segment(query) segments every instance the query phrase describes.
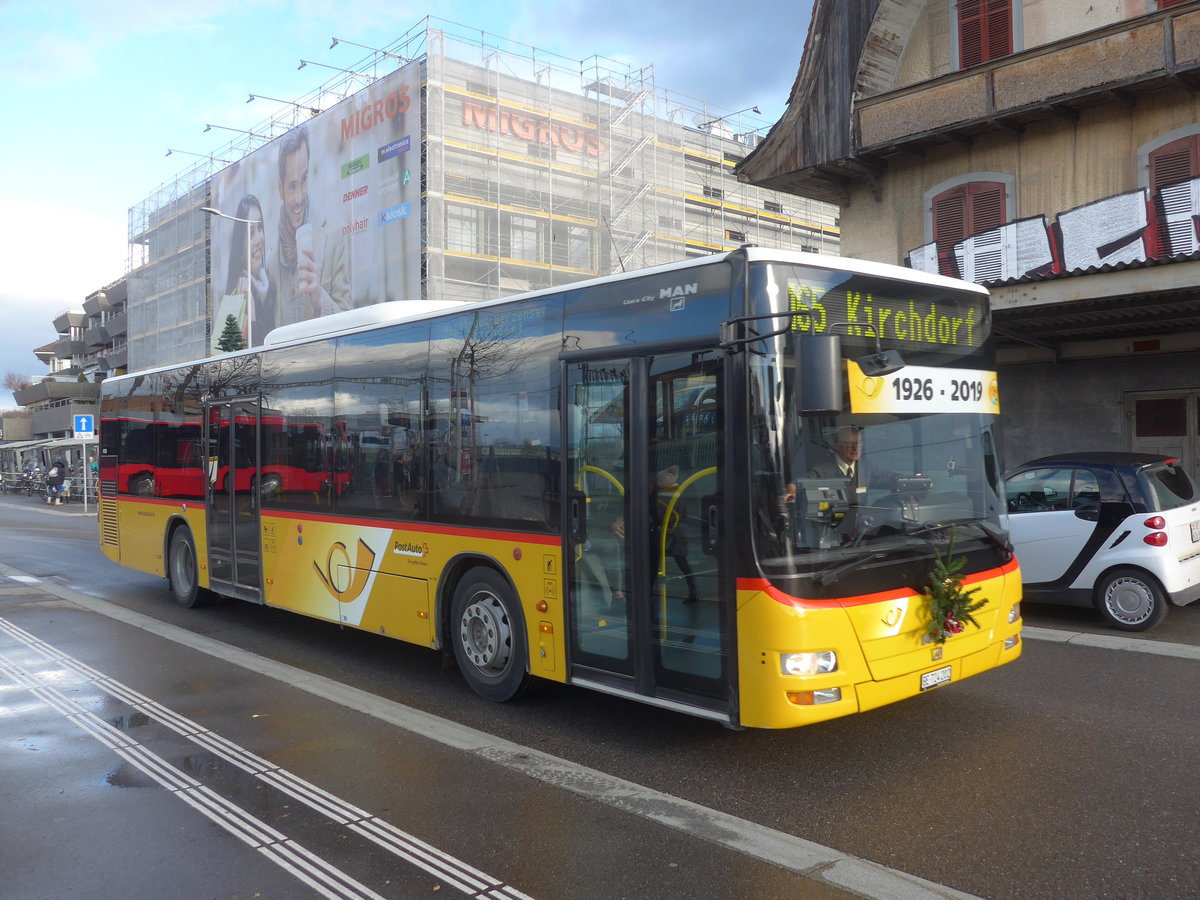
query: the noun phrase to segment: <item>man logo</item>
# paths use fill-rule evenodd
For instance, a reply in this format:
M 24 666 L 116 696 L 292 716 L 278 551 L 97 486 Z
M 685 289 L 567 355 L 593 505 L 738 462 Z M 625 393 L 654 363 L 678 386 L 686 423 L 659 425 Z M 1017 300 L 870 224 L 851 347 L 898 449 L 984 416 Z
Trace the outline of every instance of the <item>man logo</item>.
M 342 603 L 353 603 L 361 594 L 369 578 L 376 554 L 360 537 L 357 546 L 357 557 L 352 565 L 346 545 L 341 542 L 335 542 L 331 547 L 327 556 L 325 569 L 323 572 L 317 562 L 313 561 L 313 568 L 326 589 L 334 599 Z

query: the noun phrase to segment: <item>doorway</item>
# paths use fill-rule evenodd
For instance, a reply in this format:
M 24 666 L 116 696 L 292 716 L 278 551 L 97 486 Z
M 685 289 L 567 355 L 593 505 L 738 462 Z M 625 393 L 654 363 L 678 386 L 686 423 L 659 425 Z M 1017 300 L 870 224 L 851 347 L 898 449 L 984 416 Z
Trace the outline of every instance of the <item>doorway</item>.
M 640 695 L 679 700 L 686 705 L 725 709 L 730 695 L 731 611 L 724 588 L 721 484 L 723 360 L 712 352 L 590 360 L 566 365 L 565 395 L 568 399 L 567 457 L 570 490 L 567 506 L 569 605 L 572 675 Z
M 205 410 L 208 436 L 206 483 L 208 550 L 210 579 L 218 592 L 253 602 L 262 602 L 259 503 L 258 495 L 259 479 L 260 404 L 255 398 L 209 403 Z

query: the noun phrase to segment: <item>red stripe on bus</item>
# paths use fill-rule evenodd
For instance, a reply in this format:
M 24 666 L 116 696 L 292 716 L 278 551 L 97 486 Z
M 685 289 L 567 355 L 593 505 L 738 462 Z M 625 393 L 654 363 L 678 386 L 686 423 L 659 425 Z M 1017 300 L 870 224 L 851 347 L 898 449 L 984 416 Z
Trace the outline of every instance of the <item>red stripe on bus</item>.
M 737 580 L 737 590 L 742 591 L 762 591 L 779 603 L 801 609 L 821 609 L 833 606 L 846 607 L 875 604 L 913 596 L 920 592 L 909 589 L 899 589 L 870 594 L 822 600 L 795 597 L 776 588 L 765 579 L 759 578 L 743 578 Z M 969 575 L 963 578 L 963 584 L 972 584 L 1013 573 L 1019 568 L 1015 558 L 1002 566 Z
M 282 510 L 273 510 L 263 514 L 263 518 L 287 519 L 292 521 L 379 528 L 408 532 L 493 540 L 519 541 L 527 543 L 560 546 L 562 540 L 556 535 L 535 534 L 475 528 L 357 518 L 332 515 L 315 515 L 298 513 Z
M 186 499 L 152 498 L 122 495 L 114 497 L 101 497 L 102 501 L 115 500 L 122 503 L 128 503 L 180 507 L 185 507 L 189 509 L 207 509 L 205 501 Z

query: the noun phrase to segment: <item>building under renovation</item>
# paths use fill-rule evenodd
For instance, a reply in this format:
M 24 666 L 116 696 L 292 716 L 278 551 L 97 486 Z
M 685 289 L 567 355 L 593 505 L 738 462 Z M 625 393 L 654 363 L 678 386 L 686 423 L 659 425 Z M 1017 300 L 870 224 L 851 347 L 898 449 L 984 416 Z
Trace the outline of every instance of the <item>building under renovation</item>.
M 652 67 L 633 68 L 597 58 L 581 63 L 427 18 L 398 41 L 379 49 L 220 150 L 131 210 L 128 338 L 130 371 L 229 350 L 229 336 L 239 331 L 242 345 L 256 345 L 277 325 L 389 300 L 486 299 L 735 248 L 743 243 L 835 253 L 839 250 L 837 211 L 832 205 L 741 183 L 731 174 L 768 126 L 754 108 L 726 114 L 656 86 Z M 306 252 L 316 259 L 320 289 L 302 297 L 288 268 Z M 253 270 L 254 294 L 246 290 L 245 272 Z

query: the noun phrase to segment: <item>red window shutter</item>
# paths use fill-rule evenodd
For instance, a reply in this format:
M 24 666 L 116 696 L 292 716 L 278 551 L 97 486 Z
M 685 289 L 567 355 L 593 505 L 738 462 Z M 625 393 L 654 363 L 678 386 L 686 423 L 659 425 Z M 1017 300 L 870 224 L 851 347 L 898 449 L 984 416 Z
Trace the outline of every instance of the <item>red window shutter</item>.
M 967 185 L 968 207 L 970 211 L 970 229 L 967 236 L 1000 227 L 1005 221 L 1005 187 L 1000 183 L 980 182 Z
M 960 68 L 965 68 L 1012 54 L 1012 0 L 958 0 L 958 18 L 960 57 Z
M 965 192 L 961 186 L 952 189 L 933 199 L 933 233 L 937 248 L 939 274 L 953 276 L 957 274 L 957 266 L 953 252 L 954 246 L 966 237 L 966 224 L 967 216 Z
M 1157 7 L 1160 10 L 1190 2 L 1190 0 L 1158 0 Z
M 1157 190 L 1166 185 L 1186 180 L 1196 176 L 1197 138 L 1193 136 L 1164 146 L 1153 153 L 1150 158 L 1150 180 L 1152 189 Z
M 933 198 L 932 205 L 933 234 L 937 247 L 940 274 L 959 276 L 954 246 L 970 236 L 994 229 L 1006 222 L 1006 193 L 1004 185 L 998 182 L 971 182 L 952 188 Z
M 1154 239 L 1156 246 L 1149 248 L 1151 255 L 1156 257 L 1181 252 L 1192 252 L 1196 245 L 1195 217 L 1200 212 L 1192 198 L 1193 192 L 1185 183 L 1200 175 L 1200 135 L 1192 135 L 1162 146 L 1152 153 L 1149 160 L 1152 209 L 1155 217 Z

